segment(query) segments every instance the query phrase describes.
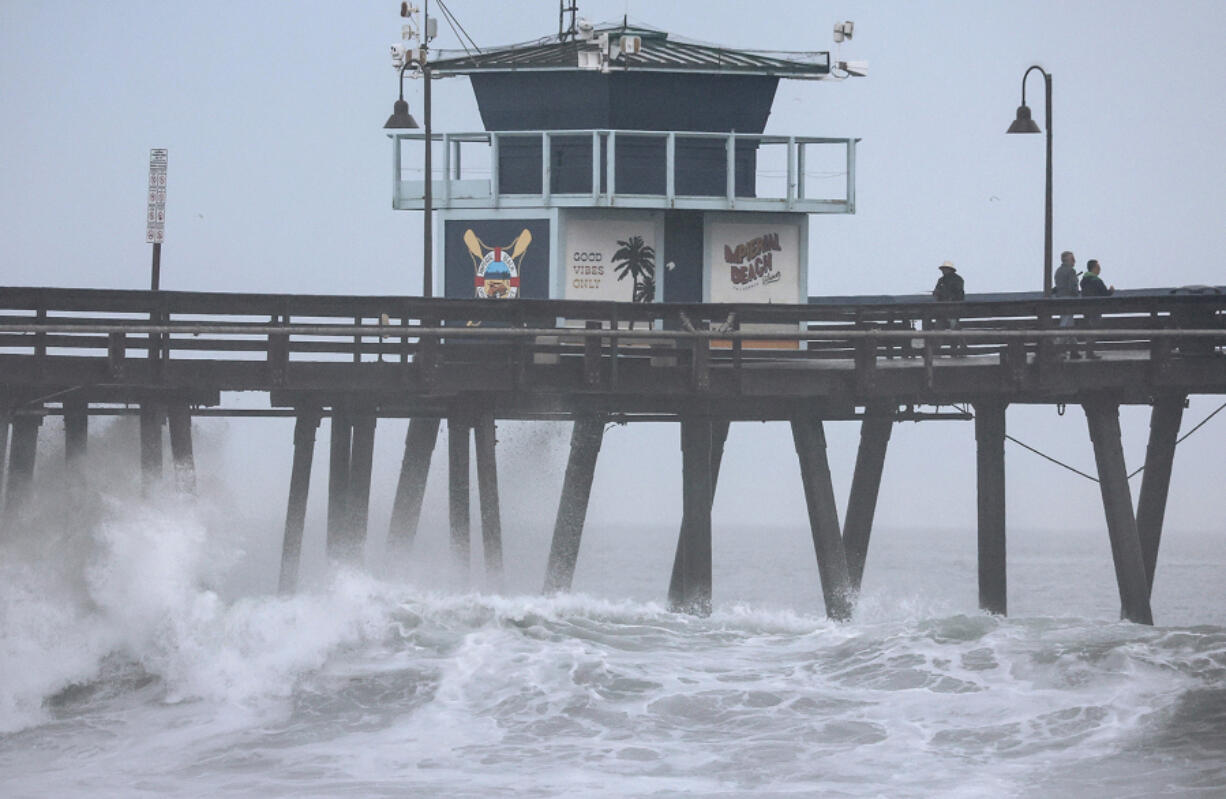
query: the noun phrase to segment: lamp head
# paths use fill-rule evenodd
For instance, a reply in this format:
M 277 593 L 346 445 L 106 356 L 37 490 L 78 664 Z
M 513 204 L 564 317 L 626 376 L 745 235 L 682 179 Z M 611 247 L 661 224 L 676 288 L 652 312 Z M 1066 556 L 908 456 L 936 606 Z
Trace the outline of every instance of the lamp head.
M 393 112 L 383 127 L 386 129 L 417 129 L 419 126 L 414 118 L 410 115 L 407 101 L 399 99 L 395 102 Z
M 1024 104 L 1018 107 L 1015 119 L 1008 129 L 1006 133 L 1040 133 L 1041 129 L 1032 118 L 1030 108 Z

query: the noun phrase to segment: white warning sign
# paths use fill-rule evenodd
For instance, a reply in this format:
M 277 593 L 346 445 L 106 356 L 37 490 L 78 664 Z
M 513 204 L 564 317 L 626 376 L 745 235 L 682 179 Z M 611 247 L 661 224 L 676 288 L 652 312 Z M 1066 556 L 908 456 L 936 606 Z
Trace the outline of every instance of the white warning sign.
M 168 150 L 164 148 L 155 148 L 150 150 L 146 241 L 150 243 L 161 243 L 164 238 Z

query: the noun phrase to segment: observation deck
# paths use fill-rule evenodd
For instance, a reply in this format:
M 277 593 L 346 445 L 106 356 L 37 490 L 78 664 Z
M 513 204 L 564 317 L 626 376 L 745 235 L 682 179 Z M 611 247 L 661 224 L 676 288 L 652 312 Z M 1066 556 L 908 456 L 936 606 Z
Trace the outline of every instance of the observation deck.
M 547 208 L 559 207 L 780 212 L 819 214 L 855 213 L 855 164 L 858 139 L 737 133 L 594 129 L 457 132 L 432 134 L 433 164 L 432 205 L 436 209 Z M 424 209 L 425 182 L 422 172 L 425 138 L 422 132 L 397 130 L 388 133 L 392 143 L 393 207 L 398 210 Z

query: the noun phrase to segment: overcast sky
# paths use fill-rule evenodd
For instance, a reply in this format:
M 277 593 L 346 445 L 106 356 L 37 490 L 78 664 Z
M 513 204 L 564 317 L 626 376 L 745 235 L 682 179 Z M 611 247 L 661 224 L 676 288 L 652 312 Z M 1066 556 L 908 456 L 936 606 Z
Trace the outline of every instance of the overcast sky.
M 600 22 L 623 16 L 692 38 L 727 45 L 786 50 L 830 49 L 832 22 L 855 20 L 855 39 L 843 45 L 843 57 L 870 61 L 869 78 L 839 82 L 782 81 L 767 132 L 861 137 L 857 215 L 812 218 L 811 293 L 910 293 L 930 290 L 942 259 L 956 262 L 970 291 L 1038 290 L 1042 275 L 1043 136 L 1007 136 L 1026 67 L 1038 62 L 1055 75 L 1055 248 L 1102 261 L 1107 281 L 1123 288 L 1223 282 L 1226 201 L 1225 4 L 1218 2 L 757 2 L 580 1 L 582 14 Z M 0 3 L 0 230 L 4 284 L 141 288 L 148 283 L 150 248 L 143 242 L 148 148 L 170 148 L 164 289 L 405 294 L 419 291 L 420 214 L 390 209 L 390 146 L 381 129 L 397 92 L 387 46 L 399 38 L 398 2 L 90 2 Z M 969 424 L 900 425 L 893 439 L 877 523 L 887 529 L 922 522 L 972 531 L 975 517 L 973 429 Z M 646 426 L 609 434 L 593 499 L 593 518 L 633 521 L 679 515 L 679 451 L 674 427 Z M 759 522 L 765 506 L 780 524 L 803 524 L 804 508 L 789 435 L 782 425 L 734 427 L 715 511 L 718 524 Z M 1102 511 L 1097 487 L 1009 445 L 1010 527 L 1102 530 Z M 1225 415 L 1180 447 L 1167 529 L 1221 530 Z M 451 0 L 449 6 L 481 46 L 519 41 L 556 32 L 557 3 Z M 1010 432 L 1085 469 L 1093 464 L 1082 414 L 1045 408 L 1010 410 Z M 480 123 L 467 79 L 450 79 L 435 86 L 435 128 L 478 131 Z M 828 429 L 838 495 L 845 498 L 858 430 L 840 423 Z M 288 481 L 289 429 L 277 427 L 262 474 L 271 496 L 282 496 Z M 390 491 L 402 424 L 381 425 L 378 491 Z M 1125 446 L 1130 467 L 1143 460 L 1148 412 L 1125 412 Z M 551 504 L 559 486 L 564 439 L 543 462 L 539 491 Z M 1185 429 L 1218 405 L 1212 398 L 1193 399 Z M 1042 83 L 1032 76 L 1027 96 L 1042 126 Z M 407 85 L 411 109 L 420 112 L 420 81 Z M 439 46 L 456 47 L 454 34 L 441 23 Z M 441 500 L 441 473 L 435 470 L 430 500 Z M 649 501 L 624 502 L 627 484 Z

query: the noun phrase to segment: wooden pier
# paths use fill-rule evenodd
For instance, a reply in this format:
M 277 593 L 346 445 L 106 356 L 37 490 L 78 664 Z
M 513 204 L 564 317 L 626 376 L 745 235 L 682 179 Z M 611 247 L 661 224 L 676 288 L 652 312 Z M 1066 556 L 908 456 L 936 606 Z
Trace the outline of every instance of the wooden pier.
M 495 432 L 497 420 L 568 420 L 574 425 L 543 590 L 566 591 L 571 585 L 606 422 L 677 421 L 685 471 L 683 513 L 668 597 L 672 608 L 707 613 L 711 603 L 711 512 L 727 430 L 732 422 L 777 420 L 791 423 L 827 614 L 839 620 L 851 616 L 862 576 L 893 423 L 947 417 L 974 419 L 977 448 L 980 605 L 995 614 L 1007 612 L 1004 441 L 1010 404 L 1077 404 L 1083 408 L 1097 466 L 1124 618 L 1152 624 L 1150 599 L 1178 430 L 1189 394 L 1226 394 L 1225 295 L 1150 291 L 1087 301 L 1004 294 L 943 305 L 926 298 L 825 299 L 802 305 L 640 304 L 534 300 L 509 301 L 23 288 L 0 288 L 0 403 L 5 525 L 20 519 L 35 476 L 38 430 L 46 414 L 63 415 L 68 463 L 86 451 L 89 417 L 137 411 L 140 418 L 140 468 L 150 491 L 162 475 L 162 429 L 168 427 L 177 489 L 193 491 L 192 415 L 295 416 L 280 585 L 287 592 L 296 585 L 315 439 L 322 418 L 329 421 L 327 553 L 338 562 L 360 559 L 366 537 L 374 444 L 379 418 L 410 418 L 388 536 L 389 551 L 406 555 L 412 547 L 440 422 L 447 421 L 451 542 L 455 560 L 467 564 L 472 548 L 469 513 L 469 432 L 475 443 L 484 563 L 495 585 L 502 567 Z M 825 448 L 824 421 L 861 419 L 861 440 L 845 519 L 840 525 Z M 1120 441 L 1119 406 L 1127 404 L 1153 406 L 1143 482 L 1134 511 Z M 1095 328 L 1073 331 L 1083 343 L 1089 337 L 1101 360 L 1065 360 L 1070 332 L 1057 326 L 1067 313 L 1101 318 Z M 265 393 L 268 411 L 230 410 L 221 405 L 223 391 Z M 937 319 L 959 318 L 960 329 L 936 331 Z M 962 342 L 966 355 L 942 355 Z

